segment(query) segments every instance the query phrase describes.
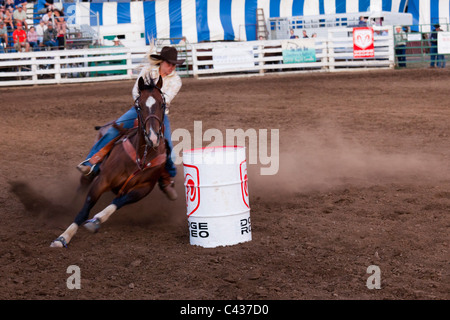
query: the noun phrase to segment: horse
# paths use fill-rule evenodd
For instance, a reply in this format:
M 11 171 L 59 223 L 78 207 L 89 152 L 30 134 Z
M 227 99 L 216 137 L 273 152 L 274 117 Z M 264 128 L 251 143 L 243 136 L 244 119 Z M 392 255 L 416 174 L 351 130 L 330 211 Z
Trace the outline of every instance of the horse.
M 107 157 L 101 162 L 100 171 L 90 182 L 83 175 L 79 183 L 85 186 L 89 183 L 88 191 L 84 204 L 72 223 L 60 236 L 51 242 L 51 247 L 67 247 L 69 243 L 81 225 L 93 233 L 97 232 L 102 224 L 106 222 L 113 213 L 125 205 L 137 202 L 147 196 L 152 190 L 163 172 L 167 155 L 166 143 L 164 137 L 164 120 L 166 105 L 164 96 L 161 90 L 163 80 L 160 76 L 156 85 L 152 78 L 148 85 L 141 76 L 138 81 L 139 95 L 134 104 L 137 112 L 137 126 L 122 133 Z M 88 220 L 91 210 L 97 202 L 101 195 L 111 190 L 116 196 L 108 206 Z

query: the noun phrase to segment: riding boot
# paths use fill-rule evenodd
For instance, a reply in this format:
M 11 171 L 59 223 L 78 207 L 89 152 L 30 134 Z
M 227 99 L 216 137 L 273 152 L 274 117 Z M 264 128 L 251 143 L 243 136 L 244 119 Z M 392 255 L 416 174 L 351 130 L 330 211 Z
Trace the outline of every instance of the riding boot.
M 174 187 L 174 182 L 166 169 L 164 169 L 159 180 L 159 186 L 161 190 L 165 193 L 170 200 L 175 201 L 178 197 L 177 193 Z
M 87 161 L 89 160 L 86 160 L 78 164 L 76 168 L 85 176 L 88 177 L 95 177 L 99 171 L 97 165 L 97 164 L 92 165 Z

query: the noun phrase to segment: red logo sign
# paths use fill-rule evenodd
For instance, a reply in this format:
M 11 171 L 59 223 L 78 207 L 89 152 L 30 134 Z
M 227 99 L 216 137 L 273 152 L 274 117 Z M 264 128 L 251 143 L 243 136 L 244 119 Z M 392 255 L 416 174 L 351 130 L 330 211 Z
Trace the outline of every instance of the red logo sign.
M 184 164 L 185 169 L 184 172 L 185 173 L 184 180 L 185 189 L 186 193 L 186 197 L 187 215 L 189 216 L 193 214 L 198 208 L 200 204 L 200 199 L 199 176 L 199 171 L 196 166 Z
M 363 27 L 361 28 L 353 28 L 353 54 L 354 58 L 367 58 L 374 57 L 374 33 L 373 28 L 367 27 Z
M 240 167 L 240 172 L 241 188 L 241 192 L 243 201 L 245 205 L 249 208 L 249 201 L 248 186 L 248 182 L 247 169 L 246 160 L 245 160 L 241 162 Z

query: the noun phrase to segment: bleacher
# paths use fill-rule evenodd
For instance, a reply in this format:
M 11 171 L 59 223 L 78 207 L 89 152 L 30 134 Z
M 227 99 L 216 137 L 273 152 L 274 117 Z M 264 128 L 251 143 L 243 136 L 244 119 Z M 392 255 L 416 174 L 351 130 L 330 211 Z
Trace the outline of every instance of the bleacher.
M 27 21 L 28 26 L 34 25 L 35 7 L 35 3 L 33 2 L 28 2 L 26 8 L 27 18 L 26 23 Z M 15 31 L 8 28 L 8 46 L 6 47 L 4 46 L 5 44 L 3 43 L 1 44 L 4 48 L 5 53 L 13 53 L 17 52 L 14 47 L 13 32 Z
M 86 48 L 92 45 L 97 38 L 96 31 L 88 25 L 68 25 L 65 40 L 65 48 L 70 49 L 82 48 Z M 27 17 L 26 23 L 27 21 L 28 26 L 37 25 L 43 16 L 43 12 L 39 13 L 39 8 L 36 3 L 31 1 L 27 3 L 26 9 Z M 13 53 L 17 52 L 14 46 L 13 34 L 14 30 L 8 28 L 8 47 L 4 43 L 0 43 L 5 53 Z M 55 1 L 55 8 L 62 9 L 62 3 Z M 49 48 L 44 47 L 41 45 L 38 50 L 48 50 Z M 30 50 L 34 50 L 31 47 Z M 0 49 L 0 53 L 2 52 Z

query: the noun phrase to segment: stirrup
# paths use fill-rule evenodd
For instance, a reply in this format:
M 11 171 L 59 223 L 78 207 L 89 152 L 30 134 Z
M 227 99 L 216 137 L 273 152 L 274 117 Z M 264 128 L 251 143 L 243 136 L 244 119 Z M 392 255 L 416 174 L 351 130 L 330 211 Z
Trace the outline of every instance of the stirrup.
M 93 172 L 93 171 L 97 164 L 92 164 L 94 165 L 90 166 L 90 171 L 87 173 L 85 173 L 81 172 L 86 176 L 90 176 Z M 80 168 L 81 165 L 87 166 L 85 164 L 87 161 L 88 163 L 90 159 L 90 158 L 83 161 L 77 165 L 77 169 L 81 171 Z

